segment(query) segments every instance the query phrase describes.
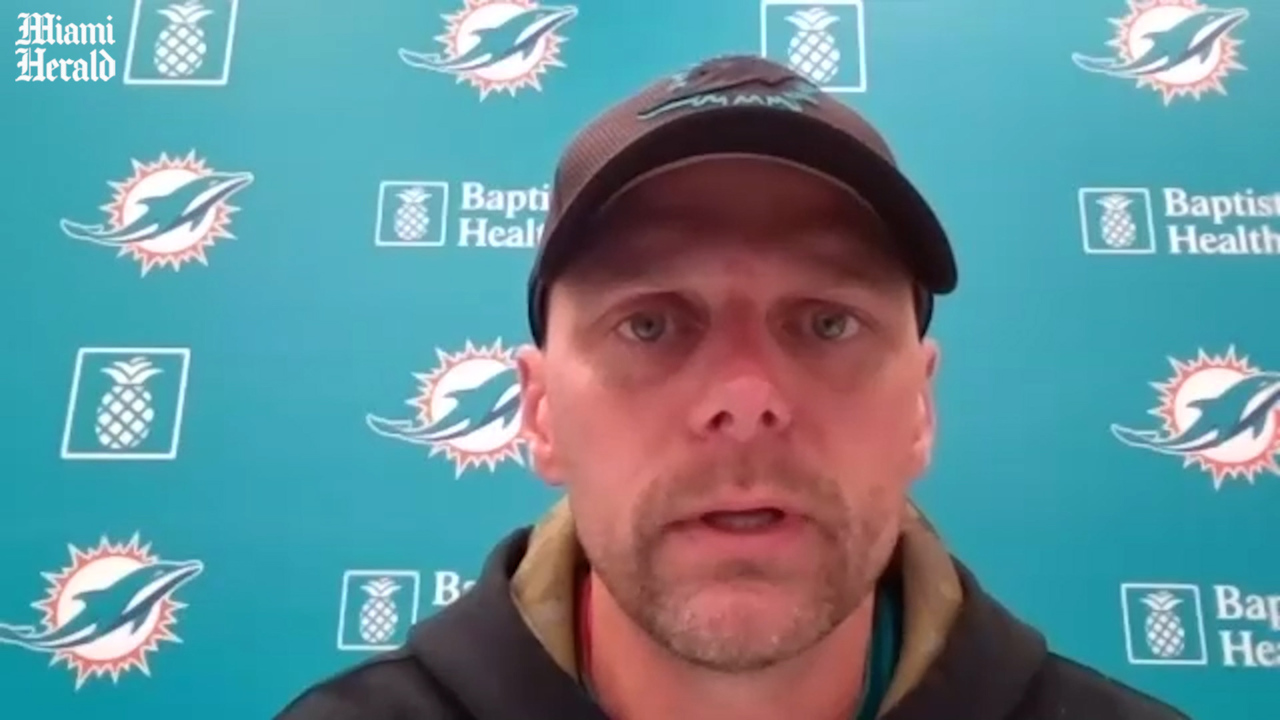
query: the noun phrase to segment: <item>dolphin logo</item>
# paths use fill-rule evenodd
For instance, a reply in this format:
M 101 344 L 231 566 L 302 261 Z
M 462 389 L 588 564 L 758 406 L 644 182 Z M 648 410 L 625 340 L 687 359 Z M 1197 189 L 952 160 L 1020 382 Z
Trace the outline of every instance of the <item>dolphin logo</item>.
M 152 240 L 182 227 L 195 229 L 214 211 L 218 204 L 251 183 L 254 175 L 244 172 L 215 172 L 190 180 L 166 195 L 148 197 L 136 201 L 144 207 L 144 212 L 135 220 L 120 228 L 111 230 L 101 224 L 87 225 L 64 219 L 59 222 L 63 232 L 73 238 L 107 246 L 120 246 Z
M 1135 430 L 1112 424 L 1111 431 L 1117 439 L 1130 446 L 1173 455 L 1186 455 L 1212 449 L 1248 432 L 1251 439 L 1257 438 L 1264 429 L 1266 423 L 1280 407 L 1280 373 L 1260 373 L 1238 380 L 1216 397 L 1204 398 L 1190 402 L 1189 406 L 1200 411 L 1200 415 L 1189 427 L 1174 435 L 1162 438 L 1158 432 Z
M 1114 77 L 1135 79 L 1168 71 L 1194 59 L 1202 61 L 1206 60 L 1222 37 L 1249 17 L 1249 12 L 1242 8 L 1230 9 L 1206 9 L 1186 17 L 1168 29 L 1146 33 L 1142 37 L 1152 43 L 1149 49 L 1140 56 L 1126 62 L 1110 57 L 1095 57 L 1073 52 L 1072 60 L 1081 69 Z
M 431 445 L 460 438 L 475 432 L 499 420 L 508 423 L 514 419 L 519 406 L 519 388 L 515 369 L 507 368 L 472 389 L 452 392 L 447 396 L 457 401 L 456 406 L 440 418 L 428 423 L 421 423 L 414 420 L 389 420 L 369 414 L 366 418 L 367 426 L 380 435 L 421 445 Z
M 204 570 L 201 561 L 161 561 L 134 570 L 105 588 L 81 592 L 74 598 L 85 605 L 82 610 L 62 626 L 41 633 L 35 627 L 0 624 L 0 644 L 9 644 L 40 652 L 57 652 L 90 645 L 124 626 L 135 632 L 149 617 L 158 603 Z
M 529 57 L 544 37 L 567 23 L 578 14 L 575 6 L 544 6 L 524 10 L 493 27 L 479 29 L 473 32 L 478 39 L 474 47 L 453 57 L 447 57 L 434 53 L 424 53 L 403 49 L 399 49 L 399 56 L 407 64 L 413 67 L 448 74 L 465 73 L 489 67 L 514 56 L 524 59 Z

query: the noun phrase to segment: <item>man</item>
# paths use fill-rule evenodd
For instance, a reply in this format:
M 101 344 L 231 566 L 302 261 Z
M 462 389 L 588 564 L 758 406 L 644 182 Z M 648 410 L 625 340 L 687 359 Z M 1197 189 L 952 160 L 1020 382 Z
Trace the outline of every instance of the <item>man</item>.
M 660 81 L 602 115 L 573 141 L 556 172 L 552 204 L 530 287 L 529 319 L 536 344 L 519 354 L 522 417 L 536 471 L 568 496 L 534 527 L 517 530 L 495 548 L 471 592 L 416 627 L 406 645 L 313 686 L 283 710 L 280 720 L 855 720 L 1152 720 L 1187 717 L 1168 706 L 1047 650 L 1042 636 L 1007 613 L 949 553 L 908 499 L 909 486 L 928 466 L 935 427 L 931 382 L 939 359 L 936 344 L 926 336 L 935 296 L 953 291 L 957 274 L 948 240 L 928 207 L 897 168 L 884 141 L 861 117 L 782 67 L 754 57 L 725 57 Z

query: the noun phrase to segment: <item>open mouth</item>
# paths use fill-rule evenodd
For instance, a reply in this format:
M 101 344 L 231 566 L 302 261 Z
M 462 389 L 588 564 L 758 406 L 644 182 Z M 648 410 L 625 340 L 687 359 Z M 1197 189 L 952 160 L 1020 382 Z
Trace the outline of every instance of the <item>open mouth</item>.
M 702 514 L 699 519 L 706 526 L 719 531 L 737 533 L 753 533 L 768 530 L 778 526 L 787 518 L 787 513 L 777 508 L 767 507 L 738 511 L 714 511 Z

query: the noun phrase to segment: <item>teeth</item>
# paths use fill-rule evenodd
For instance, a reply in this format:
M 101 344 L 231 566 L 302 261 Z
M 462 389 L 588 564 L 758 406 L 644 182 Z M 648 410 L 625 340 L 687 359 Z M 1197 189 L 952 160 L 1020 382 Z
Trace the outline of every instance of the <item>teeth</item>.
M 718 529 L 734 531 L 744 531 L 761 529 L 781 519 L 782 515 L 780 511 L 772 509 L 752 510 L 754 511 L 732 512 L 713 512 L 705 515 L 704 520 L 710 525 Z

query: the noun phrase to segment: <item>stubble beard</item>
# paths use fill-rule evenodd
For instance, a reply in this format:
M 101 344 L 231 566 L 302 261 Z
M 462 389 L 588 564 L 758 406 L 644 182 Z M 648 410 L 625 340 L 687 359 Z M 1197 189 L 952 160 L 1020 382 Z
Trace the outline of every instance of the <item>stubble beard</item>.
M 880 569 L 872 547 L 891 521 L 872 504 L 859 514 L 849 512 L 834 480 L 800 470 L 791 462 L 751 463 L 743 461 L 694 476 L 673 477 L 652 485 L 654 491 L 639 504 L 629 543 L 593 560 L 594 569 L 622 611 L 660 647 L 689 664 L 726 675 L 762 670 L 798 656 L 825 638 L 858 608 L 872 592 Z M 791 496 L 805 499 L 810 529 L 817 540 L 813 561 L 794 568 L 772 561 L 741 560 L 721 563 L 695 576 L 677 575 L 661 563 L 672 507 L 728 484 L 745 487 L 772 484 Z

